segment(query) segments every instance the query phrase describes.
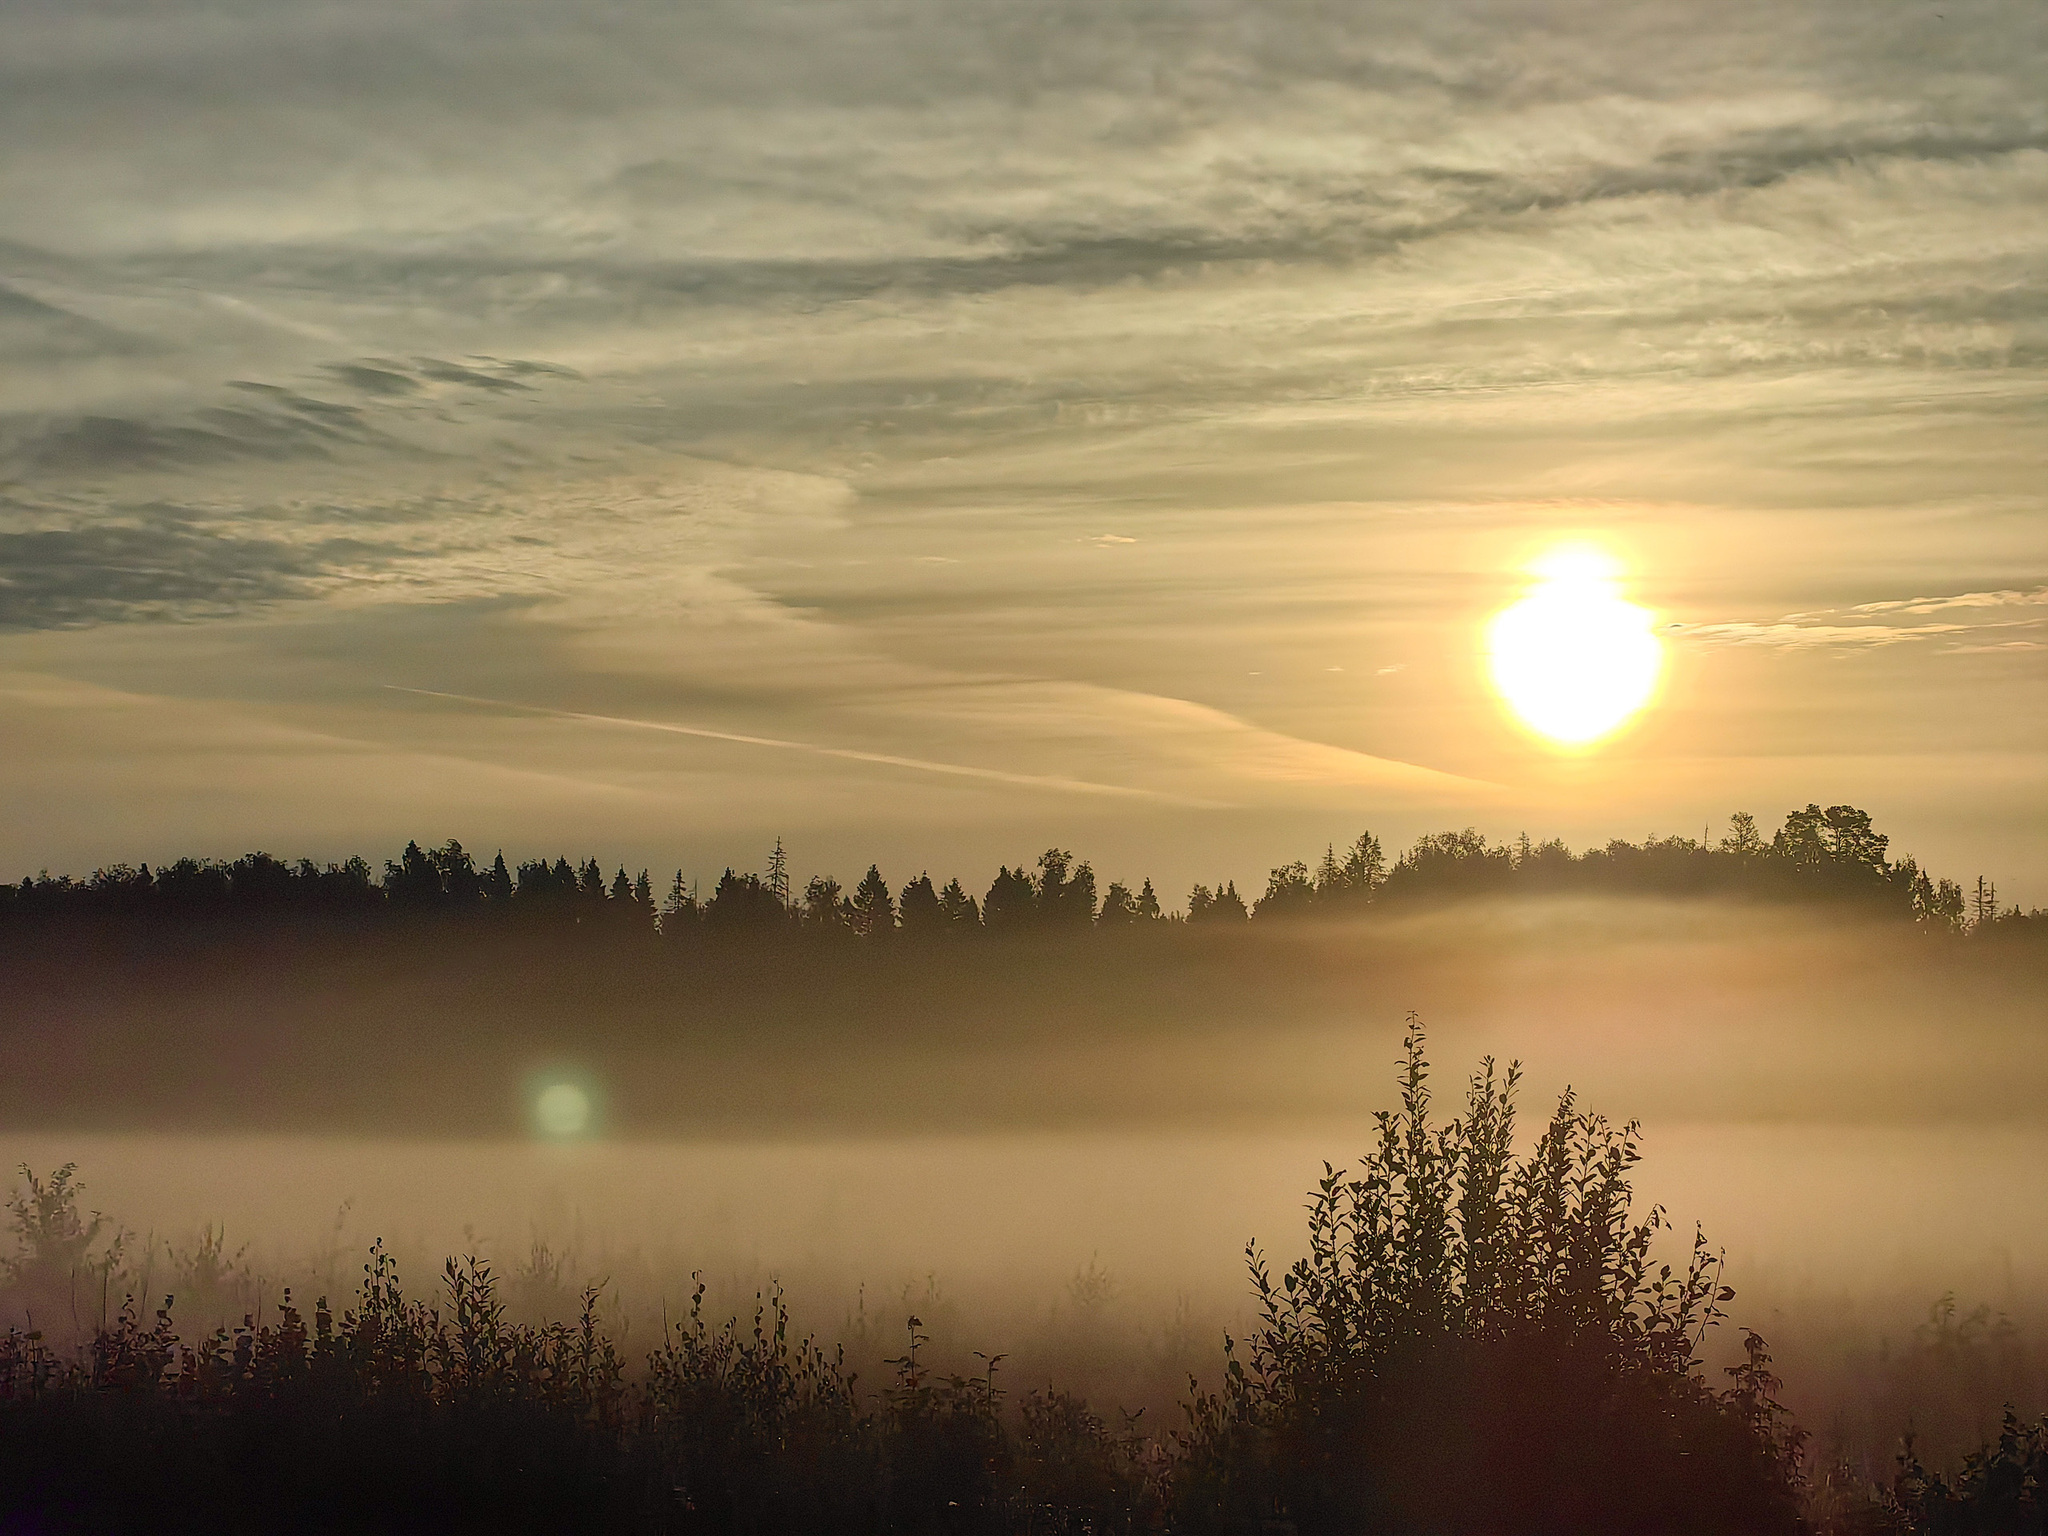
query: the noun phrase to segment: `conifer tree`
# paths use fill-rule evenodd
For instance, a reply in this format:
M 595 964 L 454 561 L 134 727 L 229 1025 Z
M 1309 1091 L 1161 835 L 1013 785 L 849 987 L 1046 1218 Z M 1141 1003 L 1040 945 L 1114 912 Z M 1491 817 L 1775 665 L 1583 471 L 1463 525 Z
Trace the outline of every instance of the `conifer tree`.
M 982 903 L 982 923 L 991 931 L 1010 932 L 1029 927 L 1036 917 L 1037 896 L 1030 878 L 1020 868 L 1014 872 L 1007 866 L 1001 866 Z
M 682 869 L 678 868 L 675 872 L 668 894 L 663 903 L 658 923 L 659 930 L 665 938 L 679 938 L 697 925 L 698 911 L 694 893 L 686 886 Z
M 501 849 L 497 854 L 484 882 L 484 896 L 494 907 L 501 906 L 510 899 L 513 891 L 513 880 Z
M 852 897 L 852 927 L 861 938 L 876 939 L 893 931 L 895 924 L 895 906 L 888 886 L 876 866 L 872 864 Z
M 981 927 L 981 912 L 974 898 L 966 892 L 958 879 L 954 877 L 940 893 L 939 899 L 950 931 L 955 933 Z
M 946 923 L 946 915 L 939 896 L 927 872 L 923 872 L 903 888 L 899 901 L 899 919 L 902 930 L 908 935 L 931 936 L 942 931 Z

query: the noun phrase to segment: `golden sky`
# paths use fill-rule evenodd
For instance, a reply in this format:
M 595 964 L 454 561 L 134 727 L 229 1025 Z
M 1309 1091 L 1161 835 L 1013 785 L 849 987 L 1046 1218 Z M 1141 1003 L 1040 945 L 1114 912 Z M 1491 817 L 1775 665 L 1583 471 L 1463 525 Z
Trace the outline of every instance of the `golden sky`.
M 27 4 L 9 7 L 0 77 L 0 870 L 183 854 L 387 852 L 409 837 L 715 874 L 786 838 L 800 870 L 987 873 L 1058 841 L 1109 878 L 1239 879 L 1370 827 L 1392 843 L 1447 825 L 1605 841 L 1850 800 L 1938 871 L 2048 901 L 2048 12 L 2034 0 L 1785 4 L 703 4 Z M 1561 540 L 1598 543 L 1666 649 L 1658 702 L 1594 751 L 1561 754 L 1517 727 L 1487 684 L 1485 627 Z

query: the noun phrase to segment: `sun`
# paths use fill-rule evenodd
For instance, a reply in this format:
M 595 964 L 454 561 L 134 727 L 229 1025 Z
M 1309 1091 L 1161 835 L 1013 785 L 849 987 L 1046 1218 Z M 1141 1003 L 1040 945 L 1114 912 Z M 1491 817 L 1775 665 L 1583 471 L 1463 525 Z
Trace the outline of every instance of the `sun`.
M 1521 599 L 1497 615 L 1488 628 L 1488 664 L 1493 684 L 1515 715 L 1532 730 L 1558 746 L 1588 748 L 1623 727 L 1651 700 L 1662 674 L 1664 657 L 1650 611 L 1625 600 L 1619 593 L 1620 564 L 1602 550 L 1582 545 L 1565 545 L 1549 551 L 1529 568 L 1536 580 Z

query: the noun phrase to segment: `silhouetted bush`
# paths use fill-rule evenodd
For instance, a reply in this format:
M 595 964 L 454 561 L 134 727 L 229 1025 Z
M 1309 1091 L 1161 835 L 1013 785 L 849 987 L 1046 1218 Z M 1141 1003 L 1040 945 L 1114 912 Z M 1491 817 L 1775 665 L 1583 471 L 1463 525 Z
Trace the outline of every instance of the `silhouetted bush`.
M 1762 1343 L 1753 1333 L 1731 1387 L 1717 1392 L 1701 1376 L 1697 1349 L 1732 1291 L 1718 1284 L 1718 1264 L 1697 1232 L 1683 1272 L 1651 1261 L 1662 1210 L 1633 1221 L 1629 1171 L 1637 1159 L 1636 1132 L 1579 1111 L 1568 1093 L 1528 1157 L 1513 1154 L 1517 1068 L 1500 1078 L 1489 1060 L 1471 1080 L 1462 1117 L 1433 1126 L 1421 1029 L 1411 1021 L 1400 1110 L 1379 1115 L 1380 1142 L 1354 1177 L 1328 1168 L 1309 1205 L 1309 1252 L 1276 1279 L 1255 1247 L 1246 1251 L 1262 1317 L 1242 1356 L 1230 1344 L 1224 1390 L 1194 1400 L 1174 1477 L 1175 1524 L 1185 1530 L 1252 1530 L 1279 1519 L 1306 1533 L 1774 1532 L 1799 1530 L 1799 1433 L 1787 1425 Z
M 2048 1418 L 2028 1425 L 2008 1410 L 1997 1440 L 1968 1456 L 1957 1474 L 1946 1478 L 1920 1464 L 1909 1438 L 1889 1500 L 1878 1518 L 1866 1522 L 1866 1527 L 1910 1532 L 1914 1536 L 2041 1536 L 2048 1531 Z

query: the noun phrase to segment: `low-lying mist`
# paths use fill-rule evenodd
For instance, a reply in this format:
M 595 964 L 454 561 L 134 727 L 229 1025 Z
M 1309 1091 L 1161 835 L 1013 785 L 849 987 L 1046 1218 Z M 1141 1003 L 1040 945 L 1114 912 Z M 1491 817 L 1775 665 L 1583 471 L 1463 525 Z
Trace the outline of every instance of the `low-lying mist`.
M 1223 1332 L 1245 1321 L 1244 1243 L 1295 1253 L 1305 1189 L 1370 1144 L 1372 1112 L 1390 1105 L 1404 1014 L 1422 1013 L 1443 1089 L 1487 1055 L 1526 1062 L 1529 1122 L 1568 1084 L 1589 1109 L 1644 1123 L 1638 1191 L 1727 1250 L 1733 1317 L 1771 1339 L 1794 1407 L 1821 1443 L 1880 1464 L 1910 1420 L 1935 1455 L 1976 1444 L 2005 1400 L 2048 1407 L 2048 997 L 2040 955 L 1790 906 L 1552 900 L 1250 930 L 1222 942 L 1186 934 L 825 957 L 743 953 L 690 967 L 486 939 L 440 949 L 422 935 L 339 948 L 285 935 L 134 954 L 91 945 L 9 960 L 0 1158 L 42 1172 L 76 1161 L 86 1199 L 129 1233 L 117 1268 L 67 1302 L 88 1327 L 123 1287 L 178 1296 L 180 1328 L 195 1332 L 275 1301 L 281 1286 L 346 1297 L 375 1238 L 423 1290 L 451 1252 L 489 1257 L 518 1312 L 562 1315 L 591 1281 L 630 1351 L 654 1344 L 702 1271 L 714 1312 L 742 1311 L 779 1280 L 799 1319 L 877 1373 L 914 1312 L 946 1361 L 1001 1351 L 1020 1384 L 1049 1378 L 1166 1429 L 1191 1372 L 1214 1380 Z M 593 1106 L 584 1134 L 551 1140 L 532 1128 L 535 1094 L 566 1080 Z

